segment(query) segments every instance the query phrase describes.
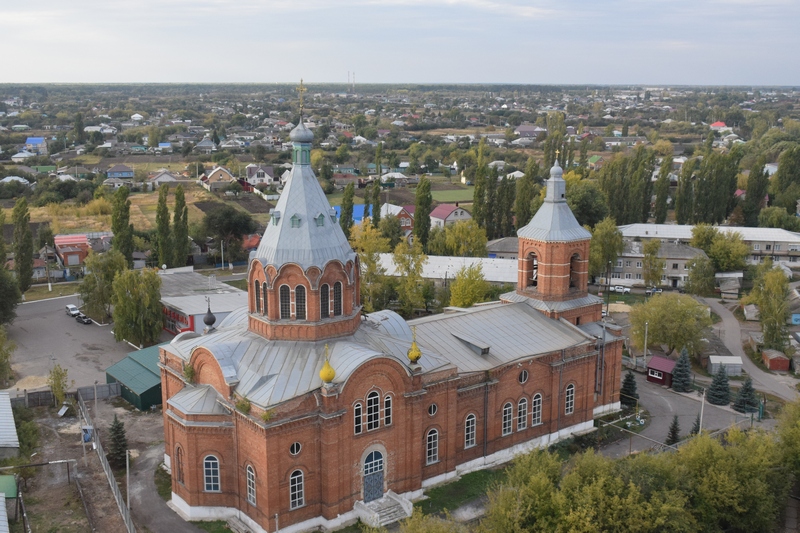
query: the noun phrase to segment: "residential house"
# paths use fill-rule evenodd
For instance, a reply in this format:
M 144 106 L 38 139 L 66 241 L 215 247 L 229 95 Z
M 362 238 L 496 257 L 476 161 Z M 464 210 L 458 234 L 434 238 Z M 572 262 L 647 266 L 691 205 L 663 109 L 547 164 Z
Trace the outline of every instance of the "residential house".
M 212 192 L 221 190 L 238 180 L 224 167 L 216 167 L 211 171 L 206 173 L 205 177 L 201 179 L 203 186 Z
M 127 187 L 131 187 L 131 180 L 125 180 L 118 178 L 108 178 L 103 181 L 103 185 L 110 188 L 115 190 L 123 186 Z
M 274 179 L 274 170 L 272 166 L 251 163 L 246 166 L 246 180 L 250 185 L 255 186 L 260 184 L 264 184 L 268 186 L 272 186 Z
M 462 208 L 457 204 L 439 204 L 431 211 L 430 216 L 431 228 L 437 227 L 442 228 L 447 225 L 453 224 L 459 221 L 470 220 L 471 216 L 469 212 Z
M 33 269 L 32 276 L 35 281 L 46 279 L 47 275 L 47 268 L 46 264 L 44 260 L 37 258 L 33 258 Z M 14 271 L 15 267 L 15 263 L 14 259 L 9 259 L 5 264 L 6 270 Z
M 170 153 L 173 151 L 171 143 L 167 142 L 159 142 L 157 148 L 156 146 L 155 151 L 162 153 Z
M 217 151 L 217 146 L 211 139 L 206 137 L 196 145 L 193 150 L 200 153 L 210 154 L 213 152 Z
M 588 158 L 588 165 L 589 169 L 594 170 L 598 170 L 603 167 L 604 159 L 602 156 L 594 155 Z
M 653 355 L 647 365 L 647 381 L 659 384 L 670 388 L 672 384 L 672 376 L 676 362 L 674 360 L 663 357 L 657 355 Z
M 495 239 L 487 243 L 488 258 L 509 259 L 518 259 L 517 255 L 519 246 L 518 239 L 517 237 L 505 237 L 503 238 Z
M 21 163 L 31 158 L 36 156 L 36 154 L 24 150 L 12 156 L 11 159 L 13 163 Z
M 517 170 L 506 175 L 506 177 L 510 180 L 514 180 L 522 178 L 526 175 L 523 171 Z M 498 180 L 502 179 L 502 177 L 498 175 Z
M 43 137 L 27 137 L 25 144 L 25 150 L 29 152 L 33 153 L 37 155 L 48 155 L 48 150 L 47 143 Z
M 390 215 L 397 217 L 400 221 L 401 228 L 407 236 L 413 231 L 413 211 L 411 212 L 407 211 L 405 207 L 395 205 L 388 203 L 383 203 L 380 211 L 382 219 Z
M 151 191 L 159 187 L 164 184 L 171 184 L 177 182 L 177 177 L 173 174 L 165 169 L 161 169 L 147 179 L 150 185 Z
M 117 164 L 110 168 L 107 172 L 107 178 L 132 179 L 134 176 L 134 170 L 126 165 L 122 164 Z
M 82 266 L 91 249 L 87 234 L 70 234 L 68 235 L 56 235 L 54 238 L 56 253 L 61 264 L 66 267 L 77 267 Z

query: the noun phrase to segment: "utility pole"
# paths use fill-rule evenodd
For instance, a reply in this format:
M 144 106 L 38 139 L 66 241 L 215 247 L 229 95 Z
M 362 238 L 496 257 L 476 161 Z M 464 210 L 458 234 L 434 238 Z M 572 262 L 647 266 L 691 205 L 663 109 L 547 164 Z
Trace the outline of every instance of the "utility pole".
M 701 400 L 701 408 L 699 426 L 698 434 L 702 433 L 702 428 L 704 411 L 705 395 L 706 389 L 702 389 Z
M 130 513 L 130 493 L 129 486 L 130 488 L 129 458 L 129 454 L 130 450 L 126 450 L 126 493 L 127 505 L 128 513 Z
M 645 360 L 645 365 L 646 363 L 647 349 L 648 329 L 648 322 L 646 322 L 645 325 L 645 332 L 644 341 L 643 356 Z

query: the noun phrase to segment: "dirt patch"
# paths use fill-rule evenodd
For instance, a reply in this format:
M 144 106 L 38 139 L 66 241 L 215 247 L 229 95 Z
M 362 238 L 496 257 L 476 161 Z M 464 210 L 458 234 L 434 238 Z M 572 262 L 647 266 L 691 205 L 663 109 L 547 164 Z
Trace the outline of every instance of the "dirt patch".
M 238 197 L 232 198 L 229 201 L 238 205 L 248 211 L 249 213 L 254 214 L 269 213 L 270 209 L 274 208 L 274 205 L 254 195 L 243 195 Z
M 609 306 L 609 312 L 616 313 L 629 313 L 631 309 L 631 306 L 623 303 L 610 303 Z
M 205 214 L 206 214 L 220 207 L 224 206 L 224 203 L 216 201 L 200 201 L 202 202 L 197 202 L 193 205 L 201 210 Z
M 48 386 L 47 385 L 47 376 L 26 376 L 20 380 L 16 383 L 15 387 L 20 390 L 32 390 Z

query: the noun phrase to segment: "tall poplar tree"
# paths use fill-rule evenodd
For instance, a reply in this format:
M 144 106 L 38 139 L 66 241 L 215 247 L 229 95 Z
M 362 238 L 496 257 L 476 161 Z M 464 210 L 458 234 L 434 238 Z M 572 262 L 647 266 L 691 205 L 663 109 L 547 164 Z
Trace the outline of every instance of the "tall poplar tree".
M 112 199 L 112 231 L 113 235 L 112 248 L 117 250 L 124 255 L 130 268 L 132 266 L 133 242 L 133 226 L 130 222 L 130 208 L 129 191 L 127 187 L 120 187 L 115 192 Z
M 9 271 L 4 268 L 0 268 L 0 324 L 10 323 L 16 316 L 15 310 L 21 299 L 21 294 L 17 282 Z M 0 237 L 0 263 L 4 266 L 7 255 L 4 238 Z M 5 213 L 0 208 L 0 229 L 5 225 Z
M 169 209 L 168 211 L 167 200 L 169 192 L 169 185 L 163 184 L 159 189 L 159 196 L 156 213 L 156 240 L 158 264 L 159 267 L 166 265 L 171 267 L 173 258 L 172 254 L 170 228 Z
M 475 173 L 474 184 L 472 217 L 479 226 L 486 228 L 486 218 L 489 212 L 486 207 L 485 201 L 486 197 L 486 186 L 488 170 L 484 155 L 485 149 L 485 138 L 481 138 L 478 148 L 477 168 Z
M 188 208 L 186 204 L 184 190 L 182 184 L 175 188 L 175 204 L 173 218 L 173 255 L 172 264 L 176 267 L 182 267 L 186 265 L 191 249 L 189 238 L 188 215 Z
M 675 201 L 675 210 L 676 220 L 678 224 L 691 224 L 694 220 L 693 215 L 694 193 L 694 185 L 693 178 L 696 159 L 689 159 L 683 165 L 681 175 L 679 179 Z
M 414 221 L 414 235 L 417 241 L 421 244 L 424 250 L 427 245 L 431 225 L 430 214 L 432 210 L 432 202 L 431 185 L 429 179 L 423 176 L 420 180 L 416 190 Z
M 670 181 L 669 176 L 672 166 L 672 156 L 668 156 L 663 158 L 658 178 L 656 182 L 655 189 L 656 198 L 655 205 L 655 223 L 662 224 L 666 221 L 668 209 L 668 202 Z
M 33 271 L 33 238 L 30 226 L 30 216 L 26 199 L 22 197 L 17 201 L 13 210 L 12 217 L 14 228 L 14 241 L 13 245 L 15 270 L 20 291 L 22 293 L 26 292 L 30 287 L 32 283 Z
M 350 231 L 354 223 L 353 218 L 354 188 L 354 183 L 351 182 L 345 187 L 341 205 L 341 211 L 339 223 L 345 235 L 345 237 L 349 239 L 350 235 Z
M 371 187 L 365 187 L 364 192 L 364 201 L 363 216 L 362 220 L 366 219 L 371 217 L 370 213 L 371 195 Z
M 374 226 L 378 227 L 381 217 L 381 209 L 382 205 L 381 200 L 381 181 L 379 180 L 374 183 L 371 191 L 370 192 L 372 195 L 373 215 L 372 221 Z
M 746 226 L 753 227 L 758 226 L 758 216 L 765 203 L 765 199 L 769 185 L 769 176 L 765 169 L 765 160 L 762 155 L 757 161 L 749 176 L 747 183 L 746 195 L 743 204 L 743 211 Z
M 524 176 L 517 180 L 516 187 L 516 195 L 514 209 L 516 220 L 516 229 L 518 230 L 528 224 L 532 217 L 531 208 L 531 204 L 534 194 L 534 184 L 539 172 L 539 167 L 533 158 L 529 158 L 525 168 Z
M 486 184 L 484 208 L 485 212 L 484 217 L 484 227 L 489 240 L 496 238 L 497 205 L 498 173 L 497 168 L 493 167 L 490 171 L 486 180 Z

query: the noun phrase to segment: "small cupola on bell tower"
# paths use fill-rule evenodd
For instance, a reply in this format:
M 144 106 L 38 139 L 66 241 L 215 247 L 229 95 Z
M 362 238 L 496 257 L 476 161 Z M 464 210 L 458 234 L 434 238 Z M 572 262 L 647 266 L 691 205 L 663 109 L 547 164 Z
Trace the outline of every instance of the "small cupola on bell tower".
M 546 192 L 543 204 L 529 223 L 518 231 L 519 243 L 518 257 L 519 265 L 517 293 L 534 298 L 547 301 L 568 300 L 588 295 L 588 264 L 591 233 L 579 224 L 567 203 L 566 196 L 566 183 L 563 177 L 563 171 L 557 160 L 550 171 L 550 176 L 546 183 Z

